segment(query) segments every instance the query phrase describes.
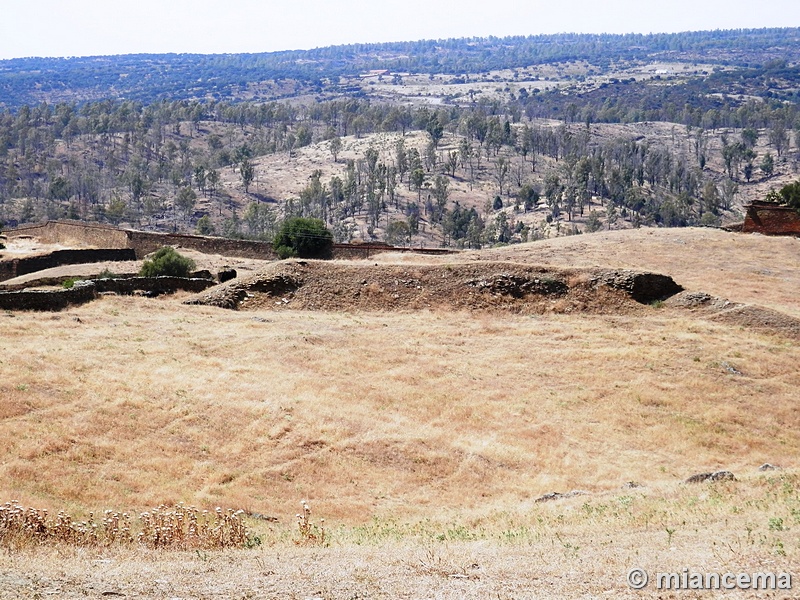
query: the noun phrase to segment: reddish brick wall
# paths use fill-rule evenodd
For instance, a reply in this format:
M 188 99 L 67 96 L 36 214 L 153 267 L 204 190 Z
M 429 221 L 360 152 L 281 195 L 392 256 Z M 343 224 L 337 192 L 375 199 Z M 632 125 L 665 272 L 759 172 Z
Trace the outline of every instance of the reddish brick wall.
M 747 233 L 759 233 L 767 235 L 791 235 L 800 236 L 800 214 L 792 208 L 765 202 L 755 202 L 748 206 L 742 232 Z

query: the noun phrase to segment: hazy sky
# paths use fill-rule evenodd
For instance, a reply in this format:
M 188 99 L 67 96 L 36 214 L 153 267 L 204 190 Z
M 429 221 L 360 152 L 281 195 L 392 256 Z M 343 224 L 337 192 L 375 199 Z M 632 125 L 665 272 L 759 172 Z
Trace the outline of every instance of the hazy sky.
M 436 0 L 341 0 L 337 1 L 307 0 L 4 0 L 0 1 L 0 59 L 31 56 L 72 56 L 167 52 L 218 53 L 255 52 L 328 46 L 335 44 L 494 35 L 498 36 L 566 32 L 669 32 L 693 30 L 800 26 L 800 0 L 470 0 L 460 2 Z

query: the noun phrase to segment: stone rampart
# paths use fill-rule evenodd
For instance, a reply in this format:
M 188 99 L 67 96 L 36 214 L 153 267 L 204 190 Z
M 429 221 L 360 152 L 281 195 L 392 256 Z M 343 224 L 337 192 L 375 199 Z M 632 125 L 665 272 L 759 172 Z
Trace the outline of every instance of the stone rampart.
M 80 281 L 75 283 L 73 287 L 69 289 L 41 290 L 27 290 L 4 292 L 0 292 L 0 310 L 8 310 L 60 311 L 71 305 L 78 305 L 95 300 L 97 293 L 94 283 L 90 281 Z

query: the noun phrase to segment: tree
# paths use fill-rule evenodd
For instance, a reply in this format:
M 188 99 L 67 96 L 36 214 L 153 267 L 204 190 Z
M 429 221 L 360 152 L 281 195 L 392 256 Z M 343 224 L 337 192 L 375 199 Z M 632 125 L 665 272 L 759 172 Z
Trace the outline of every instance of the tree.
M 449 181 L 444 175 L 437 175 L 434 181 L 434 185 L 433 194 L 436 200 L 436 211 L 433 220 L 437 222 L 440 221 L 444 213 L 449 195 Z
M 246 158 L 241 161 L 240 166 L 240 174 L 245 191 L 245 193 L 249 193 L 249 187 L 254 179 L 255 173 L 255 169 L 253 163 L 248 159 Z
M 458 166 L 458 152 L 454 150 L 449 152 L 446 159 L 445 166 L 446 170 L 450 173 L 451 177 L 455 177 L 455 172 Z
M 769 177 L 773 174 L 774 168 L 774 160 L 770 152 L 764 155 L 764 156 L 759 167 L 765 176 L 765 177 Z
M 65 201 L 69 199 L 72 194 L 71 187 L 68 181 L 64 177 L 58 176 L 50 184 L 48 192 L 50 197 L 56 200 Z
M 194 168 L 194 178 L 199 190 L 204 194 L 206 190 L 208 174 L 204 166 L 200 165 Z
M 403 178 L 409 167 L 408 158 L 403 138 L 399 138 L 395 146 L 395 159 L 397 171 L 400 177 L 400 181 L 402 182 Z
M 421 200 L 421 194 L 422 188 L 425 178 L 425 174 L 424 169 L 418 168 L 411 173 L 411 181 L 418 192 L 418 200 L 422 201 Z
M 214 235 L 214 227 L 209 215 L 205 215 L 198 220 L 196 230 L 199 235 Z
M 342 148 L 342 142 L 340 136 L 335 136 L 330 140 L 329 145 L 329 149 L 332 155 L 335 163 L 337 162 L 337 158 Z
M 800 212 L 800 180 L 799 180 L 785 186 L 779 190 L 778 195 L 784 204 Z
M 596 211 L 592 210 L 589 214 L 586 221 L 586 231 L 590 233 L 595 232 L 602 228 L 602 223 Z
M 410 242 L 411 234 L 410 228 L 407 222 L 403 220 L 392 220 L 387 226 L 385 232 L 385 240 L 392 245 L 406 244 Z
M 747 149 L 751 149 L 755 146 L 759 138 L 759 134 L 757 130 L 752 128 L 745 128 L 741 134 L 742 141 Z
M 539 199 L 539 192 L 532 186 L 527 184 L 521 187 L 517 195 L 518 199 L 522 202 L 526 213 L 531 210 L 534 209 Z
M 140 271 L 140 276 L 145 277 L 171 276 L 174 277 L 188 277 L 195 266 L 194 261 L 178 253 L 173 247 L 165 246 L 154 253 L 150 259 L 145 260 Z
M 331 255 L 333 244 L 333 235 L 325 226 L 324 222 L 319 219 L 296 217 L 292 217 L 283 222 L 273 241 L 273 246 L 277 254 L 282 258 L 296 257 L 309 258 L 326 258 Z
M 115 225 L 119 223 L 124 217 L 126 210 L 126 206 L 123 200 L 117 196 L 113 196 L 106 210 L 106 217 Z
M 789 138 L 785 123 L 780 120 L 775 120 L 772 124 L 768 131 L 769 143 L 775 147 L 778 157 L 780 158 L 787 147 L 789 143 Z
M 754 168 L 752 162 L 749 162 L 745 164 L 743 171 L 746 181 L 749 183 L 752 177 Z
M 274 212 L 265 204 L 258 202 L 251 202 L 244 213 L 243 218 L 249 232 L 249 236 L 256 239 L 271 240 L 274 234 L 276 226 L 276 217 Z
M 426 132 L 430 135 L 433 146 L 437 148 L 440 141 L 443 136 L 444 129 L 438 117 L 434 114 L 429 119 L 425 127 Z
M 195 203 L 197 196 L 193 189 L 187 186 L 186 186 L 180 189 L 175 199 L 175 206 L 184 214 L 184 218 L 187 219 L 188 217 L 194 210 Z
M 499 157 L 496 162 L 496 169 L 494 175 L 498 183 L 499 187 L 500 195 L 504 194 L 503 193 L 503 185 L 509 171 L 509 165 L 508 160 L 504 157 Z

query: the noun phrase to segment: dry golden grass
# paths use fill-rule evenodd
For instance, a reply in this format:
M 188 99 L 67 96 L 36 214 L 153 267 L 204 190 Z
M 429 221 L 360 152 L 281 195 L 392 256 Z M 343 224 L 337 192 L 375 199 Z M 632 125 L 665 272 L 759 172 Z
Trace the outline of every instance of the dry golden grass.
M 622 490 L 596 497 L 581 497 L 521 509 L 515 506 L 492 517 L 490 532 L 479 524 L 443 525 L 427 522 L 405 529 L 390 521 L 376 521 L 366 526 L 338 531 L 329 547 L 300 547 L 267 537 L 262 547 L 241 551 L 164 552 L 132 547 L 88 548 L 55 547 L 51 551 L 31 550 L 0 554 L 0 592 L 11 598 L 106 596 L 153 598 L 501 598 L 637 598 L 658 596 L 653 584 L 644 592 L 627 589 L 625 577 L 629 568 L 645 568 L 653 577 L 656 572 L 745 572 L 797 572 L 798 476 L 766 474 L 736 482 L 703 486 Z M 735 598 L 755 597 L 753 592 L 729 591 L 724 596 Z M 687 591 L 658 597 L 703 597 Z
M 641 317 L 483 317 L 466 313 L 350 314 L 291 312 L 241 313 L 130 298 L 107 298 L 60 315 L 17 314 L 3 317 L 2 397 L 6 417 L 0 424 L 0 437 L 9 441 L 1 452 L 0 494 L 43 508 L 134 508 L 179 502 L 232 506 L 280 517 L 294 514 L 297 499 L 306 497 L 326 516 L 351 524 L 379 514 L 418 519 L 443 510 L 479 515 L 504 504 L 526 502 L 549 491 L 614 489 L 629 479 L 647 483 L 682 479 L 697 471 L 720 467 L 746 471 L 764 462 L 788 463 L 800 448 L 800 422 L 792 402 L 799 382 L 797 346 L 780 338 L 733 330 L 662 309 Z M 744 375 L 732 376 L 723 365 L 732 365 Z
M 339 313 L 290 311 L 231 311 L 179 304 L 181 298 L 107 298 L 58 314 L 0 313 L 0 498 L 77 516 L 108 509 L 135 511 L 182 502 L 204 508 L 229 507 L 276 518 L 278 522 L 247 521 L 264 546 L 236 553 L 166 554 L 135 548 L 26 550 L 0 556 L 0 591 L 23 598 L 55 588 L 65 593 L 114 591 L 145 597 L 564 597 L 626 594 L 624 572 L 635 565 L 654 570 L 795 570 L 800 552 L 800 496 L 796 460 L 800 446 L 800 414 L 796 409 L 800 351 L 793 340 L 711 322 L 676 308 L 652 308 L 625 315 L 503 315 L 459 312 Z M 480 253 L 487 258 L 639 267 L 672 274 L 684 286 L 791 312 L 798 280 L 796 242 L 691 229 L 575 237 Z M 299 500 L 306 498 L 325 524 L 328 547 L 297 548 Z M 731 469 L 740 481 L 690 486 L 681 482 L 694 473 L 718 469 Z M 547 492 L 587 491 L 585 495 L 544 503 L 534 501 Z M 787 469 L 763 475 L 755 469 L 766 461 Z

